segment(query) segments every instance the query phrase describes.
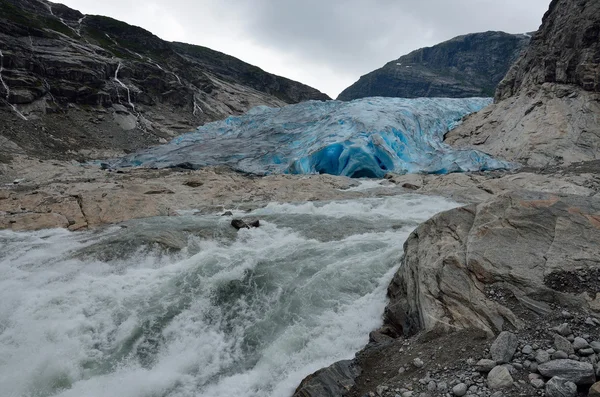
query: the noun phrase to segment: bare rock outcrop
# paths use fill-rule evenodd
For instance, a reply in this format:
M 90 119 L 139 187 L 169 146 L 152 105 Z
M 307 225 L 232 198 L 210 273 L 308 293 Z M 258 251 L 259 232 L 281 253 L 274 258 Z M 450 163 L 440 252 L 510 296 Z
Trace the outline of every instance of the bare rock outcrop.
M 145 30 L 107 17 L 83 14 L 66 6 L 44 0 L 0 0 L 0 135 L 24 152 L 43 158 L 74 158 L 78 154 L 86 158 L 90 149 L 132 150 L 154 144 L 162 143 L 176 135 L 190 131 L 204 123 L 243 113 L 253 107 L 263 105 L 276 107 L 312 99 L 330 99 L 324 94 L 303 84 L 271 74 L 228 55 L 200 46 L 167 42 Z M 0 152 L 16 152 L 2 144 Z
M 507 328 L 520 328 L 523 324 L 516 313 L 521 310 L 542 315 L 550 310 L 550 303 L 574 304 L 594 310 L 600 310 L 599 281 L 595 278 L 600 266 L 598 260 L 600 253 L 600 200 L 575 196 L 560 196 L 543 193 L 523 192 L 500 195 L 485 202 L 456 209 L 437 215 L 420 226 L 411 234 L 404 246 L 405 254 L 402 265 L 389 287 L 390 302 L 385 312 L 385 322 L 400 334 L 411 335 L 421 330 L 446 332 L 451 330 L 475 328 L 483 330 L 491 334 Z M 511 298 L 504 303 L 499 303 L 489 295 L 491 290 L 502 290 Z M 591 277 L 589 286 L 579 280 L 580 273 L 584 278 Z
M 600 3 L 594 0 L 553 0 L 539 30 L 533 37 L 530 45 L 499 85 L 495 97 L 495 104 L 466 119 L 464 123 L 446 136 L 446 142 L 454 145 L 475 147 L 490 154 L 536 167 L 551 165 L 567 165 L 574 162 L 597 160 L 600 156 Z

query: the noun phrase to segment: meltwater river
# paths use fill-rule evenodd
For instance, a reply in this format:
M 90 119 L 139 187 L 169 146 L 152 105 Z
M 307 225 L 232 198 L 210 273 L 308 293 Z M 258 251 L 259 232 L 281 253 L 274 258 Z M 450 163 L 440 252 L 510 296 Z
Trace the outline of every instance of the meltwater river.
M 416 195 L 320 203 L 273 204 L 245 215 L 262 219 L 261 228 L 236 232 L 229 224 L 231 218 L 209 215 L 140 220 L 102 229 L 76 233 L 60 230 L 17 233 L 0 230 L 0 394 L 4 397 L 60 396 L 65 397 L 232 397 L 288 397 L 305 376 L 340 359 L 348 359 L 368 342 L 368 333 L 380 325 L 386 301 L 386 288 L 400 262 L 403 242 L 416 226 L 436 213 L 459 205 L 446 199 Z

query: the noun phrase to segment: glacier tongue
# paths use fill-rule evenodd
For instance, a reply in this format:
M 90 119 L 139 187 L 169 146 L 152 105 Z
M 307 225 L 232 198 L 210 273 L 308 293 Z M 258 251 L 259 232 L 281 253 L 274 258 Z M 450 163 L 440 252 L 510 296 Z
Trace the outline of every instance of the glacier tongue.
M 443 143 L 443 135 L 457 125 L 464 116 L 480 110 L 491 103 L 491 99 L 483 98 L 456 99 L 436 98 L 404 99 L 376 97 L 347 102 L 331 101 L 326 102 L 312 101 L 279 108 L 258 107 L 243 115 L 204 125 L 195 131 L 181 136 L 164 145 L 130 155 L 111 165 L 118 167 L 141 166 L 164 168 L 183 165 L 196 168 L 214 165 L 227 165 L 242 171 L 259 174 L 286 173 L 302 174 L 323 173 L 356 177 L 381 177 L 390 171 L 401 173 L 446 173 L 510 168 L 510 164 L 493 158 L 479 151 L 455 149 Z

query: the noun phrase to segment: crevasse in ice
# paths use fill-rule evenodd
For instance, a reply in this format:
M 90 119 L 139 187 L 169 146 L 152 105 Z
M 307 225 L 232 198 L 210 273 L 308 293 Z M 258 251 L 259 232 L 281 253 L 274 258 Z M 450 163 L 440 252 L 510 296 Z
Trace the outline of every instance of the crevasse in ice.
M 207 124 L 190 133 L 177 137 L 167 144 L 130 155 L 112 164 L 117 167 L 142 166 L 161 168 L 179 166 L 198 168 L 213 165 L 227 165 L 242 171 L 261 174 L 284 173 L 304 174 L 323 173 L 356 177 L 381 177 L 390 171 L 401 173 L 445 173 L 509 168 L 510 164 L 493 158 L 479 151 L 455 149 L 443 143 L 443 135 L 459 123 L 462 117 L 489 105 L 492 100 L 485 98 L 455 99 L 435 98 L 407 99 L 378 97 L 361 99 L 350 102 L 328 101 L 311 101 L 279 108 L 257 107 L 246 114 Z

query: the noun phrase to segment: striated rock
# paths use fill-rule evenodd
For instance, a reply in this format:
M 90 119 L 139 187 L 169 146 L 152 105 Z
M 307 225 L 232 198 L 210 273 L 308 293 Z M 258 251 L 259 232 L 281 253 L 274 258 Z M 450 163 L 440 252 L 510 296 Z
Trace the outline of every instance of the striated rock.
M 600 199 L 523 192 L 502 195 L 479 204 L 456 209 L 438 215 L 419 226 L 410 236 L 404 245 L 405 257 L 388 290 L 390 300 L 385 313 L 385 322 L 404 335 L 411 335 L 421 330 L 438 330 L 443 332 L 463 328 L 478 328 L 490 333 L 501 331 L 506 322 L 518 328 L 522 324 L 510 308 L 483 293 L 489 286 L 500 285 L 514 297 L 525 296 L 539 300 L 577 303 L 589 308 L 589 295 L 583 293 L 595 294 L 596 290 L 582 290 L 574 278 L 572 287 L 567 280 L 578 269 L 597 268 L 596 258 L 600 253 L 600 224 L 597 219 L 600 212 Z
M 490 349 L 490 353 L 493 360 L 495 360 L 497 364 L 507 363 L 511 361 L 514 354 L 518 346 L 518 339 L 516 335 L 510 332 L 505 331 L 501 332 L 492 345 Z
M 354 380 L 360 375 L 361 370 L 353 361 L 350 360 L 338 362 L 327 368 L 322 369 L 305 378 L 293 394 L 293 397 L 324 397 L 339 396 L 351 389 L 354 384 Z
M 26 153 L 44 157 L 76 157 L 78 151 L 80 156 L 91 149 L 134 149 L 162 142 L 207 122 L 242 113 L 256 106 L 263 105 L 276 107 L 308 100 L 329 100 L 326 95 L 310 87 L 269 73 L 235 58 L 204 47 L 164 41 L 145 30 L 107 17 L 83 14 L 65 6 L 43 0 L 5 0 L 0 3 L 0 47 L 3 68 L 0 93 L 15 109 L 0 102 L 0 134 Z
M 496 103 L 490 107 L 469 118 L 459 127 L 447 135 L 446 142 L 460 146 L 472 146 L 490 154 L 536 167 L 595 160 L 600 159 L 600 124 L 596 121 L 600 110 L 600 89 L 600 3 L 595 0 L 553 0 L 540 29 L 533 37 L 530 45 L 499 85 L 496 94 Z
M 539 365 L 538 369 L 541 374 L 548 378 L 559 377 L 576 384 L 577 385 L 586 385 L 593 384 L 596 379 L 593 364 L 571 360 L 553 360 L 546 363 Z
M 487 384 L 490 389 L 498 389 L 510 387 L 513 383 L 513 379 L 508 369 L 504 366 L 497 366 L 488 373 L 487 379 Z
M 432 47 L 419 49 L 388 63 L 383 67 L 361 77 L 358 82 L 347 88 L 338 96 L 338 100 L 350 100 L 374 96 L 411 98 L 424 97 L 492 97 L 496 88 L 520 53 L 529 43 L 529 36 L 490 31 L 460 36 Z
M 567 380 L 563 378 L 555 376 L 547 382 L 545 391 L 547 397 L 577 397 L 577 387 L 574 383 Z

